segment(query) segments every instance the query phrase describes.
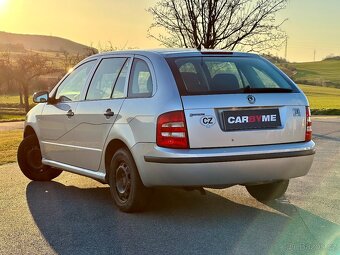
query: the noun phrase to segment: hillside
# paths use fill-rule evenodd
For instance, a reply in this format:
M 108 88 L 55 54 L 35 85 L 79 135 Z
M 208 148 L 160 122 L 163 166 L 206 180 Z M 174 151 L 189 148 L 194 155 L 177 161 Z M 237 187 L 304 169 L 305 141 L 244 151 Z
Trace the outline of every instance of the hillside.
M 42 51 L 46 51 L 46 52 L 50 51 L 59 52 L 66 51 L 72 54 L 78 54 L 84 55 L 88 53 L 90 48 L 88 46 L 74 42 L 70 40 L 54 36 L 36 35 L 18 34 L 3 32 L 0 31 L 0 49 L 4 50 L 6 48 L 11 51 L 15 48 L 19 48 L 21 52 L 23 49 L 27 50 Z
M 290 76 L 291 76 L 296 83 L 313 85 L 331 87 L 340 88 L 340 60 L 333 59 L 329 60 L 325 60 L 316 62 L 294 63 L 278 64 L 278 66 Z M 288 73 L 285 69 L 289 69 Z
M 340 88 L 340 60 L 325 60 L 323 61 L 317 62 L 303 63 L 299 63 L 293 64 L 297 71 L 295 78 L 299 83 L 318 84 L 316 85 L 332 86 Z

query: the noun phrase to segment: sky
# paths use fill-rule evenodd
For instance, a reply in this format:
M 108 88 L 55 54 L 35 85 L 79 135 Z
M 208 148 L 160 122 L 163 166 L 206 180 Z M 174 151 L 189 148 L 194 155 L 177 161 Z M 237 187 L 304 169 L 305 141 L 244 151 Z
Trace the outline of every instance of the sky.
M 100 44 L 103 48 L 107 42 L 111 41 L 113 45 L 119 48 L 125 47 L 148 48 L 157 48 L 161 47 L 157 41 L 147 37 L 147 31 L 152 21 L 152 16 L 145 10 L 158 0 L 47 0 L 0 0 L 0 31 L 17 33 L 51 35 L 58 36 L 96 47 Z M 291 61 L 298 62 L 314 61 L 314 51 L 317 61 L 331 54 L 340 55 L 340 0 L 289 0 L 287 8 L 277 15 L 277 21 L 288 19 L 282 27 L 288 35 L 287 59 Z M 285 57 L 285 51 L 283 46 L 282 50 L 270 52 L 281 57 Z

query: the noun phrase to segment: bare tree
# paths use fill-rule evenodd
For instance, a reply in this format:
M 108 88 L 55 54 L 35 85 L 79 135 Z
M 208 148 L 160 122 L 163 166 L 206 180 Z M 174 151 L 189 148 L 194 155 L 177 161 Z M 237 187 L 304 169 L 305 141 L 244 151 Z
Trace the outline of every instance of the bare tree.
M 288 0 L 160 0 L 152 8 L 147 9 L 153 16 L 153 22 L 150 27 L 148 32 L 149 36 L 156 39 L 163 45 L 167 47 L 190 47 L 197 48 L 202 46 L 207 49 L 212 49 L 216 48 L 230 50 L 262 51 L 273 48 L 277 48 L 281 46 L 285 37 L 285 33 L 281 30 L 281 26 L 284 21 L 276 22 L 276 13 L 285 8 Z
M 11 71 L 11 57 L 9 52 L 2 52 L 0 56 L 0 85 L 3 86 L 7 83 L 8 86 L 8 82 L 9 84 L 12 78 Z M 5 90 L 3 87 L 2 90 Z
M 86 52 L 85 56 L 88 57 L 99 53 L 99 52 L 94 46 L 93 48 L 93 43 L 92 43 L 87 47 L 85 48 Z
M 70 54 L 69 52 L 65 51 L 64 50 L 61 54 L 61 56 L 62 66 L 65 72 L 67 72 L 82 60 L 88 56 L 86 56 L 80 55 L 79 53 L 75 54 Z
M 99 40 L 98 45 L 97 47 L 100 53 L 101 52 L 118 51 L 128 50 L 137 49 L 137 47 L 129 46 L 128 47 L 128 42 L 124 42 L 126 43 L 122 46 L 117 46 L 113 45 L 112 41 L 109 40 L 102 44 L 101 40 L 100 42 Z M 104 43 L 104 47 L 103 45 Z
M 14 89 L 19 93 L 20 102 L 20 106 L 23 106 L 23 102 L 22 91 L 20 87 L 17 83 L 14 76 L 14 69 L 15 63 L 12 56 L 11 52 L 7 51 L 3 51 L 5 52 L 1 52 L 0 57 L 0 91 L 2 91 L 5 93 Z M 4 87 L 7 85 L 7 88 Z
M 67 72 L 77 64 L 85 58 L 98 53 L 98 51 L 96 48 L 92 47 L 92 43 L 91 45 L 83 49 L 87 51 L 86 52 L 85 54 L 76 53 L 78 54 L 72 54 L 65 50 L 63 50 L 59 56 L 61 60 L 61 64 L 65 72 Z
M 29 105 L 29 95 L 30 91 L 29 89 L 32 82 L 39 77 L 43 75 L 49 74 L 54 72 L 55 70 L 53 67 L 51 60 L 46 57 L 36 53 L 30 53 L 21 56 L 17 59 L 15 67 L 13 71 L 15 73 L 14 77 L 18 82 L 21 87 L 23 94 L 24 99 L 25 111 L 28 112 L 30 108 Z

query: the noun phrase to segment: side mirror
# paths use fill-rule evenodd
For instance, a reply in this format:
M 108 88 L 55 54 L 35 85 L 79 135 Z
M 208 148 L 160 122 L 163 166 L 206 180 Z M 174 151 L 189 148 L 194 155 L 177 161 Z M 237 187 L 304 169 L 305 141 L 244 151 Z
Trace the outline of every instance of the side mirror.
M 48 101 L 49 97 L 49 92 L 47 91 L 39 91 L 41 92 L 37 92 L 33 94 L 33 102 L 36 103 L 44 103 Z

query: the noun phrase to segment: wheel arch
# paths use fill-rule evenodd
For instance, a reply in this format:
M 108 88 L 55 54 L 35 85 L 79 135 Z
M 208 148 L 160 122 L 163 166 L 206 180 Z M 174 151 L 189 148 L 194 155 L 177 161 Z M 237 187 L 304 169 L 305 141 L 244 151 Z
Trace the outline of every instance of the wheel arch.
M 24 130 L 23 137 L 25 138 L 31 135 L 35 135 L 37 138 L 37 134 L 32 126 L 28 125 L 27 125 Z
M 119 139 L 114 139 L 110 141 L 106 147 L 105 152 L 105 158 L 104 156 L 105 164 L 105 179 L 107 183 L 108 181 L 108 174 L 110 167 L 111 160 L 116 151 L 120 149 L 121 148 L 125 148 L 131 152 L 126 143 Z

